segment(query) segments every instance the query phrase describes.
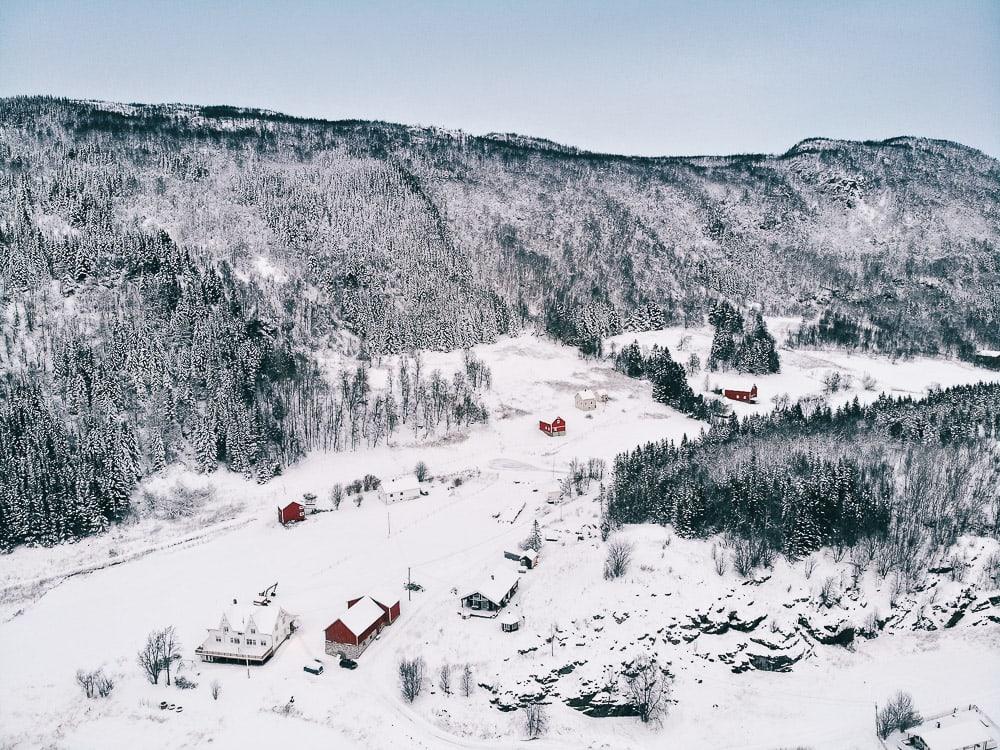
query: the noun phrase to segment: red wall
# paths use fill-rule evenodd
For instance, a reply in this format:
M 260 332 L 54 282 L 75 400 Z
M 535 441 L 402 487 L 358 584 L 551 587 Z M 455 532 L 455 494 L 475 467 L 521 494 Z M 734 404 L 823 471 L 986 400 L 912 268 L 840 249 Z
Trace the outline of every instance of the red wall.
M 286 507 L 279 510 L 279 519 L 282 524 L 294 521 L 299 521 L 304 520 L 304 507 L 300 504 L 296 502 L 291 502 Z

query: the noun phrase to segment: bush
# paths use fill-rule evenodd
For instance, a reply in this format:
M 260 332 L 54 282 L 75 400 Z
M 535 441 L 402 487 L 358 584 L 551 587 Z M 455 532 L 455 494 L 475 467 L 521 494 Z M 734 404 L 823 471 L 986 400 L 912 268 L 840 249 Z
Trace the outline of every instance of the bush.
M 76 674 L 76 680 L 83 690 L 87 698 L 108 697 L 114 689 L 115 685 L 114 679 L 106 675 L 102 669 L 98 669 L 92 671 L 78 670 Z
M 423 482 L 427 479 L 428 475 L 428 468 L 426 463 L 421 460 L 416 465 L 414 470 L 414 474 L 418 481 L 419 482 Z
M 197 688 L 197 683 L 194 682 L 183 676 L 178 676 L 174 681 L 175 686 L 180 689 L 185 690 Z
M 616 579 L 626 575 L 629 569 L 634 548 L 632 544 L 626 540 L 622 539 L 616 539 L 608 542 L 607 555 L 604 567 L 604 579 L 609 580 Z
M 213 699 L 214 700 L 218 700 L 219 696 L 221 693 L 221 683 L 217 680 L 213 680 L 210 686 L 210 693 Z
M 205 507 L 213 503 L 215 496 L 215 489 L 209 484 L 191 486 L 178 478 L 171 486 L 159 490 L 153 489 L 145 489 L 140 494 L 139 501 L 136 505 L 136 513 L 141 517 L 150 517 L 160 520 L 174 520 L 195 515 Z

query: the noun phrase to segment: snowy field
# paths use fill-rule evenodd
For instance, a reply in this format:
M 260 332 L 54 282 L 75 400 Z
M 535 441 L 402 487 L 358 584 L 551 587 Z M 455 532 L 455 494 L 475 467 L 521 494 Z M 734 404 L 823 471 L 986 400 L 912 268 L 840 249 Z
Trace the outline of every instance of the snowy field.
M 20 549 L 0 561 L 0 748 L 176 748 L 180 747 L 509 748 L 523 743 L 522 716 L 499 708 L 556 673 L 548 734 L 537 745 L 554 748 L 808 748 L 876 750 L 873 709 L 898 689 L 908 690 L 927 713 L 973 702 L 1000 720 L 1000 625 L 971 617 L 959 628 L 914 631 L 903 617 L 894 630 L 849 649 L 799 641 L 781 644 L 796 660 L 791 672 L 732 671 L 747 658 L 746 634 L 710 634 L 684 627 L 693 615 L 736 612 L 743 621 L 761 618 L 760 641 L 788 632 L 824 577 L 843 575 L 846 564 L 823 556 L 814 572 L 782 562 L 750 587 L 731 571 L 718 576 L 710 558 L 714 540 L 679 540 L 668 527 L 635 527 L 624 531 L 637 545 L 633 568 L 623 580 L 608 582 L 600 576 L 605 553 L 597 531 L 596 489 L 555 506 L 546 502 L 573 457 L 606 459 L 647 440 L 697 434 L 702 425 L 652 401 L 650 385 L 541 339 L 523 335 L 476 349 L 493 371 L 490 424 L 415 446 L 404 429 L 394 446 L 336 454 L 315 454 L 263 487 L 226 473 L 183 479 L 216 488 L 211 505 L 180 521 L 144 520 L 82 543 L 51 549 Z M 921 395 L 926 389 L 1000 378 L 1000 374 L 941 359 L 896 362 L 853 354 L 783 350 L 781 374 L 755 377 L 711 373 L 710 386 L 760 389 L 760 404 L 734 404 L 737 414 L 771 409 L 770 396 L 786 393 L 793 399 L 821 392 L 824 375 L 833 370 L 853 376 L 853 385 L 829 401 L 872 400 L 881 392 Z M 266 666 L 246 667 L 196 662 L 193 651 L 233 598 L 247 600 L 277 580 L 279 604 L 297 616 L 301 627 Z M 660 728 L 643 727 L 635 718 L 591 718 L 564 703 L 642 649 L 655 651 L 675 677 L 671 709 Z M 501 633 L 497 619 L 462 619 L 455 591 L 493 567 L 511 565 L 502 554 L 527 536 L 536 518 L 548 537 L 538 568 L 523 574 L 512 605 L 525 618 L 520 632 Z M 373 589 L 397 591 L 403 615 L 364 653 L 355 671 L 342 670 L 324 652 L 323 629 L 341 613 L 347 600 Z M 384 480 L 411 472 L 418 459 L 426 462 L 433 477 L 426 497 L 387 507 L 373 494 L 285 529 L 276 522 L 276 507 L 312 491 L 324 501 L 331 487 L 373 473 Z M 147 684 L 134 659 L 148 631 L 173 624 L 185 648 L 181 673 L 199 685 L 190 691 Z M 693 352 L 707 359 L 709 330 L 673 330 L 618 336 L 605 346 L 667 344 L 681 363 Z M 421 656 L 427 664 L 428 685 L 412 705 L 402 702 L 395 667 L 402 656 Z M 76 669 L 102 666 L 119 684 L 108 700 L 85 700 L 73 680 Z M 470 697 L 437 690 L 437 670 L 443 664 L 471 666 L 476 684 Z M 963 583 L 941 579 L 911 609 L 928 618 L 963 591 Z M 845 603 L 841 617 L 858 618 L 875 609 L 888 613 L 888 592 L 873 579 L 861 600 Z M 610 398 L 588 415 L 573 408 L 574 391 L 593 387 Z M 994 541 L 965 539 L 971 569 L 997 547 Z M 559 414 L 568 421 L 568 437 L 548 438 L 536 425 Z M 457 353 L 425 355 L 428 366 L 451 374 L 461 361 Z M 318 657 L 328 667 L 320 677 L 303 672 L 303 666 Z M 424 588 L 409 599 L 402 587 L 408 574 Z M 166 488 L 178 478 L 175 472 L 149 481 Z M 183 713 L 159 710 L 162 699 L 184 706 Z M 217 702 L 207 688 L 214 679 L 223 687 Z M 697 393 L 704 390 L 704 373 L 690 378 Z M 866 373 L 876 382 L 869 391 L 860 385 Z M 781 320 L 771 324 L 780 341 Z

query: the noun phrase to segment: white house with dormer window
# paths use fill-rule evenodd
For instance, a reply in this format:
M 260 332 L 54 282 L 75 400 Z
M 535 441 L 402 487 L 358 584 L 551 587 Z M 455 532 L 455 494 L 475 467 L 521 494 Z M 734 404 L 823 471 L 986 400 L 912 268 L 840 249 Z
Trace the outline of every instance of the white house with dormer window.
M 248 664 L 265 664 L 295 630 L 295 617 L 276 604 L 264 606 L 249 605 L 239 606 L 234 599 L 234 605 L 224 612 L 217 627 L 209 628 L 206 640 L 195 651 L 203 661 Z

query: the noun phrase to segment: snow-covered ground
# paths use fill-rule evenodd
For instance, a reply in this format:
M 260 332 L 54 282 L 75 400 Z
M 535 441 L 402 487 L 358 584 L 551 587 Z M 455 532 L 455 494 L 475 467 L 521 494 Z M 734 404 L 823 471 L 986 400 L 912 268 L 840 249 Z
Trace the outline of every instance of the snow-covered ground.
M 747 658 L 746 634 L 702 632 L 690 626 L 691 616 L 765 618 L 751 635 L 773 642 L 805 611 L 820 616 L 813 600 L 819 581 L 844 574 L 845 564 L 818 555 L 814 572 L 779 561 L 769 578 L 748 586 L 731 571 L 717 576 L 710 553 L 714 541 L 679 540 L 669 528 L 635 527 L 623 532 L 637 544 L 633 568 L 625 579 L 608 583 L 600 576 L 605 552 L 596 531 L 595 491 L 554 506 L 545 501 L 573 457 L 606 459 L 647 440 L 697 434 L 701 425 L 651 400 L 649 383 L 624 378 L 607 365 L 537 338 L 521 336 L 476 349 L 493 371 L 490 424 L 428 444 L 413 445 L 405 428 L 394 446 L 336 454 L 315 454 L 263 487 L 226 473 L 187 480 L 215 487 L 213 505 L 182 521 L 143 520 L 81 543 L 52 549 L 20 549 L 0 561 L 0 747 L 106 748 L 255 747 L 280 743 L 289 747 L 383 748 L 516 747 L 523 741 L 520 712 L 499 710 L 518 695 L 534 692 L 555 673 L 545 747 L 878 748 L 872 729 L 875 702 L 905 688 L 928 713 L 969 702 L 1000 718 L 1000 627 L 982 616 L 951 629 L 913 630 L 905 617 L 894 631 L 847 649 L 810 643 L 783 644 L 783 652 L 800 657 L 790 672 L 732 671 Z M 898 362 L 841 353 L 782 350 L 783 373 L 759 378 L 712 373 L 711 385 L 738 387 L 758 383 L 760 404 L 733 406 L 737 413 L 769 409 L 772 394 L 787 393 L 792 399 L 821 391 L 823 375 L 832 369 L 854 375 L 854 386 L 829 400 L 873 399 L 879 391 L 920 394 L 928 388 L 999 378 L 1000 374 L 953 361 L 925 360 Z M 247 599 L 277 580 L 279 604 L 299 617 L 300 630 L 261 668 L 203 664 L 192 653 L 232 598 Z M 632 718 L 592 718 L 564 704 L 642 649 L 654 650 L 674 675 L 673 703 L 661 728 L 651 730 Z M 454 590 L 504 561 L 502 552 L 526 537 L 535 518 L 550 537 L 538 568 L 524 574 L 513 604 L 525 619 L 519 633 L 501 633 L 497 619 L 461 619 Z M 427 497 L 387 507 L 372 494 L 286 529 L 276 523 L 276 506 L 310 491 L 324 499 L 332 485 L 372 473 L 386 479 L 409 472 L 422 459 L 434 475 Z M 323 630 L 353 597 L 374 588 L 398 591 L 403 615 L 363 654 L 355 671 L 342 670 L 324 652 Z M 185 648 L 182 673 L 199 685 L 190 691 L 150 685 L 140 676 L 134 657 L 148 631 L 173 624 Z M 708 330 L 677 330 L 619 336 L 607 345 L 666 343 L 681 362 L 694 350 L 705 361 L 710 338 Z M 398 695 L 396 668 L 400 656 L 421 656 L 427 664 L 427 687 L 411 706 Z M 869 610 L 889 614 L 887 586 L 873 581 L 836 612 L 857 624 Z M 85 700 L 73 680 L 76 669 L 102 666 L 118 679 L 110 699 Z M 913 608 L 933 620 L 935 608 L 959 595 L 964 585 L 941 576 Z M 611 398 L 588 415 L 573 408 L 573 393 L 586 386 Z M 537 420 L 566 417 L 569 436 L 550 439 L 537 430 Z M 477 685 L 469 698 L 457 694 L 458 670 L 469 663 Z M 457 354 L 426 354 L 427 365 L 451 373 L 461 359 Z M 437 670 L 444 663 L 455 665 L 452 696 L 437 689 Z M 996 542 L 962 540 L 972 561 L 984 560 Z M 425 589 L 408 599 L 402 585 L 408 574 Z M 301 670 L 315 657 L 328 665 L 320 677 Z M 183 713 L 158 709 L 161 699 L 184 706 Z M 876 379 L 874 391 L 860 388 L 864 372 Z M 215 679 L 223 686 L 217 702 L 207 688 Z M 705 385 L 702 373 L 690 378 L 697 391 Z M 168 487 L 174 475 L 150 480 Z

